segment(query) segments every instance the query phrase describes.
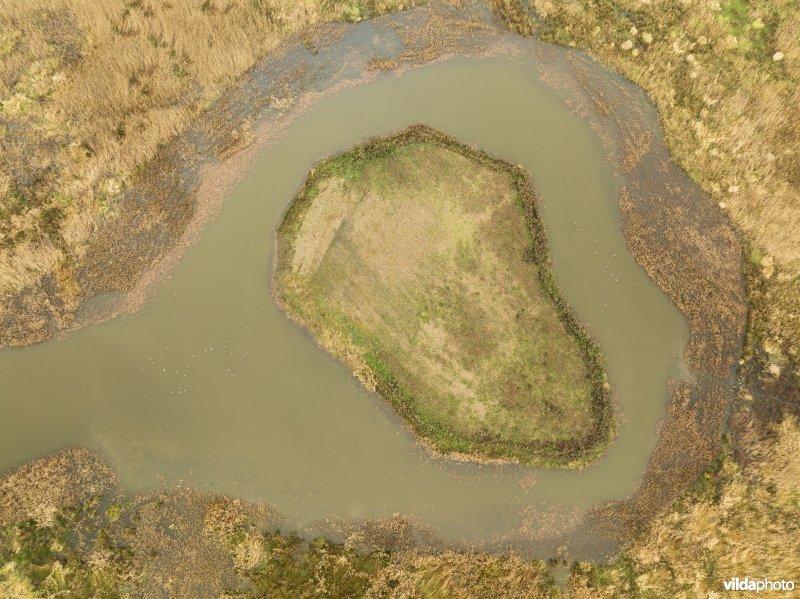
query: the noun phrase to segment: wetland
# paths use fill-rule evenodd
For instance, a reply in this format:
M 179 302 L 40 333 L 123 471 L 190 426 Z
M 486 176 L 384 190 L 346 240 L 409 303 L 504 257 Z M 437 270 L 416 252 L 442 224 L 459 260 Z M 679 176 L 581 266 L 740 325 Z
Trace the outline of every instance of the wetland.
M 295 109 L 280 109 L 287 84 L 264 67 L 243 88 L 265 102 L 251 103 L 256 142 L 233 158 L 242 179 L 203 191 L 199 168 L 186 159 L 181 185 L 226 199 L 214 216 L 137 313 L 80 328 L 46 343 L 0 351 L 5 392 L 0 429 L 0 468 L 7 468 L 72 443 L 103 453 L 129 491 L 139 492 L 176 483 L 267 503 L 286 517 L 284 527 L 306 533 L 337 531 L 337 525 L 407 514 L 445 545 L 516 549 L 544 556 L 566 543 L 576 555 L 603 555 L 621 539 L 593 521 L 593 509 L 653 492 L 631 518 L 641 517 L 670 499 L 662 477 L 698 475 L 715 449 L 728 396 L 727 380 L 738 343 L 737 326 L 704 328 L 704 316 L 670 282 L 691 270 L 716 273 L 708 284 L 734 296 L 741 286 L 738 274 L 717 264 L 739 255 L 735 237 L 710 213 L 693 228 L 713 227 L 717 237 L 701 254 L 695 238 L 656 240 L 641 222 L 665 223 L 658 201 L 646 220 L 648 200 L 675 196 L 688 203 L 704 200 L 681 170 L 668 160 L 654 112 L 642 93 L 578 53 L 473 28 L 470 51 L 447 45 L 421 60 L 419 51 L 395 72 L 364 75 L 369 58 L 398 53 L 404 44 L 397 27 L 415 28 L 419 13 L 376 25 L 365 23 L 347 30 L 318 53 L 296 46 L 280 60 L 306 65 L 306 72 L 295 79 Z M 602 351 L 619 423 L 616 442 L 592 465 L 580 471 L 442 460 L 421 447 L 401 419 L 284 315 L 269 298 L 276 230 L 311 165 L 346 149 L 421 121 L 531 173 L 552 253 L 552 270 L 565 299 Z M 120 295 L 107 294 L 86 305 L 77 322 L 95 322 L 91 310 L 119 312 Z M 660 243 L 684 248 L 665 264 L 648 260 Z M 693 358 L 704 350 L 718 366 L 709 374 Z M 627 127 L 636 127 L 647 143 L 631 146 Z M 112 279 L 94 291 L 131 290 Z M 672 424 L 695 422 L 691 437 Z M 598 109 L 598 96 L 615 107 L 613 114 Z M 657 461 L 677 450 L 685 459 Z M 219 159 L 210 170 L 232 168 Z M 355 52 L 361 62 L 345 61 Z M 741 315 L 732 308 L 731 323 Z

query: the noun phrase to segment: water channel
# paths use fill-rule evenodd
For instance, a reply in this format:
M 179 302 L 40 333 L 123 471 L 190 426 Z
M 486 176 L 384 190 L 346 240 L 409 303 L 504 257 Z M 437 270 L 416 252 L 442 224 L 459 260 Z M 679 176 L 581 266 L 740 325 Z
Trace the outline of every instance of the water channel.
M 520 528 L 525 510 L 581 512 L 592 504 L 629 495 L 644 470 L 668 396 L 667 381 L 682 376 L 680 358 L 688 337 L 685 319 L 628 254 L 621 232 L 617 198 L 620 183 L 588 123 L 571 112 L 561 96 L 541 81 L 534 62 L 524 57 L 456 58 L 395 76 L 383 73 L 372 82 L 325 97 L 261 151 L 252 169 L 228 196 L 219 215 L 203 229 L 201 241 L 189 249 L 141 313 L 91 326 L 42 345 L 0 351 L 0 470 L 72 443 L 99 450 L 117 470 L 125 486 L 136 492 L 182 480 L 202 489 L 265 501 L 287 517 L 287 528 L 305 528 L 324 518 L 365 519 L 412 513 L 446 539 L 471 543 L 496 539 Z M 565 295 L 602 347 L 620 413 L 617 441 L 596 464 L 580 472 L 450 462 L 429 457 L 380 398 L 363 390 L 349 372 L 326 354 L 274 306 L 269 289 L 275 229 L 311 164 L 374 135 L 387 133 L 423 121 L 531 171 L 550 238 L 556 274 Z

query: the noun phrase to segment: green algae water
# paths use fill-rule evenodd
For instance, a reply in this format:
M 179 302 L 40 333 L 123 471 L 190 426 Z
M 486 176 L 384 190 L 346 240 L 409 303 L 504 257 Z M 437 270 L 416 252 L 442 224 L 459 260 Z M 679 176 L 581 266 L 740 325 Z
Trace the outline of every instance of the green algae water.
M 141 313 L 81 329 L 57 341 L 0 352 L 0 470 L 72 443 L 99 450 L 118 471 L 123 484 L 135 492 L 180 481 L 210 491 L 265 501 L 287 517 L 286 527 L 311 531 L 325 519 L 370 519 L 410 513 L 449 542 L 502 544 L 521 535 L 541 540 L 562 537 L 591 505 L 631 494 L 652 451 L 668 394 L 668 380 L 683 377 L 680 358 L 689 336 L 684 318 L 628 254 L 621 231 L 617 199 L 622 179 L 614 173 L 588 123 L 573 114 L 559 95 L 543 83 L 527 58 L 459 58 L 413 70 L 400 76 L 380 75 L 375 81 L 321 99 L 279 138 L 266 144 L 245 179 L 229 194 L 218 217 L 204 227 L 201 240 L 189 249 Z M 425 123 L 530 170 L 538 192 L 554 258 L 554 269 L 565 296 L 602 347 L 620 412 L 617 441 L 598 462 L 581 472 L 451 462 L 429 457 L 381 398 L 363 390 L 347 370 L 321 350 L 276 307 L 269 295 L 275 230 L 311 164 L 373 136 L 389 133 L 417 122 Z M 549 527 L 535 526 L 548 515 Z

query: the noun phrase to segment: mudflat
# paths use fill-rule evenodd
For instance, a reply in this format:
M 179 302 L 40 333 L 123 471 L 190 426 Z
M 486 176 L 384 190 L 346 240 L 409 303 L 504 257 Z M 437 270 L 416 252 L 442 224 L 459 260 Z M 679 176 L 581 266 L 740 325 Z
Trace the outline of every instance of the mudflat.
M 275 290 L 278 301 L 324 348 L 351 367 L 362 382 L 389 400 L 415 431 L 437 452 L 481 459 L 509 459 L 545 465 L 580 466 L 595 458 L 609 441 L 612 421 L 598 352 L 562 300 L 549 269 L 549 256 L 529 179 L 522 169 L 494 159 L 425 126 L 415 126 L 396 135 L 373 141 L 325 161 L 313 169 L 279 229 Z

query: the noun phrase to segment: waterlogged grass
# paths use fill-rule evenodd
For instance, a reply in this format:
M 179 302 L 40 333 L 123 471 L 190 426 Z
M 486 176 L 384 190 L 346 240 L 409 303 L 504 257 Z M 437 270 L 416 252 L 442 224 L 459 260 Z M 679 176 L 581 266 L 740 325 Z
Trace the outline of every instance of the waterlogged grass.
M 0 528 L 0 596 L 18 599 L 65 596 L 76 599 L 83 599 L 121 597 L 125 586 L 120 574 L 120 567 L 129 556 L 122 547 L 112 545 L 102 529 L 96 537 L 96 547 L 102 558 L 91 564 L 75 542 L 75 530 L 83 520 L 81 515 L 83 510 L 74 508 L 62 510 L 49 525 L 32 520 L 28 520 Z
M 370 142 L 316 166 L 279 228 L 279 251 L 275 282 L 278 299 L 289 313 L 310 330 L 324 347 L 351 366 L 364 383 L 390 401 L 416 432 L 440 452 L 486 458 L 507 458 L 532 463 L 578 467 L 593 459 L 610 441 L 613 425 L 601 357 L 563 300 L 550 268 L 548 247 L 525 172 L 460 144 L 429 128 L 418 126 L 391 137 Z
M 246 571 L 245 575 L 252 583 L 252 597 L 311 597 L 318 594 L 319 580 L 324 580 L 326 593 L 331 597 L 359 597 L 365 594 L 376 574 L 388 564 L 391 556 L 389 552 L 378 551 L 361 554 L 340 544 L 333 543 L 322 538 L 307 542 L 296 535 L 285 535 L 278 533 L 267 533 L 262 536 L 263 549 L 271 558 Z
M 74 599 L 107 599 L 121 597 L 157 597 L 296 598 L 483 597 L 506 596 L 541 598 L 553 596 L 554 585 L 542 561 L 525 560 L 514 555 L 490 555 L 447 551 L 431 555 L 412 549 L 362 549 L 321 538 L 306 540 L 297 535 L 259 527 L 254 516 L 264 508 L 225 498 L 216 498 L 181 492 L 146 498 L 127 499 L 114 495 L 115 503 L 103 510 L 110 497 L 99 497 L 89 503 L 71 507 L 61 505 L 52 521 L 25 520 L 0 526 L 0 598 L 17 599 L 68 597 Z M 378 534 L 401 538 L 409 531 L 402 518 L 369 524 Z M 59 481 L 37 479 L 38 489 Z
M 114 490 L 77 504 L 54 496 L 77 471 L 33 468 L 29 474 L 15 477 L 15 491 L 30 514 L 8 524 L 8 512 L 17 513 L 18 503 L 0 503 L 0 576 L 0 597 L 27 599 L 42 597 L 99 598 L 159 596 L 170 587 L 178 597 L 359 597 L 380 598 L 443 597 L 483 598 L 508 597 L 544 598 L 561 596 L 543 562 L 512 555 L 446 551 L 428 554 L 414 549 L 362 550 L 321 538 L 310 541 L 259 525 L 264 508 L 227 498 L 214 498 L 185 491 L 133 499 L 121 497 Z M 737 449 L 760 458 L 745 469 L 733 460 L 730 442 L 716 462 L 685 497 L 654 521 L 609 564 L 583 562 L 573 564 L 567 596 L 581 598 L 658 598 L 724 596 L 722 582 L 736 576 L 797 580 L 800 569 L 800 534 L 800 477 L 796 457 L 800 449 L 800 426 L 790 416 L 765 438 L 759 434 L 740 440 Z M 381 538 L 407 539 L 410 529 L 401 517 L 368 526 Z M 52 515 L 40 522 L 31 518 L 34 513 Z

